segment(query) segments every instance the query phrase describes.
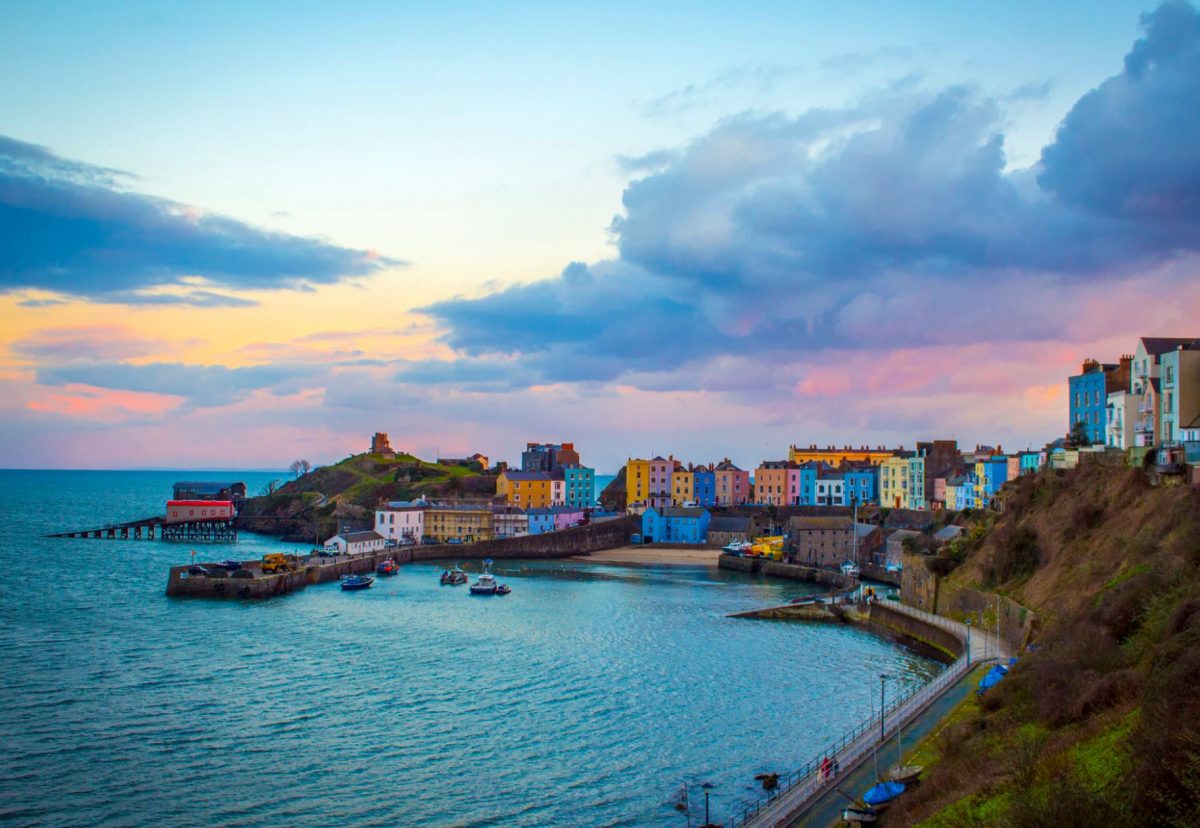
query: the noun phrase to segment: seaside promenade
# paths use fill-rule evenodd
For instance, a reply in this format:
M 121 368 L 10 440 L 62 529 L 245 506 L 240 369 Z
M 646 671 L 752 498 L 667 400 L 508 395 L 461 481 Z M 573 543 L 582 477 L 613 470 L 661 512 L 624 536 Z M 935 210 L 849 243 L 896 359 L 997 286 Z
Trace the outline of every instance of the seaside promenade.
M 907 726 L 961 680 L 976 664 L 1007 658 L 1011 655 L 1001 640 L 994 634 L 945 617 L 931 614 L 894 602 L 887 602 L 888 609 L 950 633 L 962 643 L 962 654 L 934 679 L 905 697 L 887 701 L 887 706 L 799 769 L 779 779 L 779 788 L 725 823 L 726 828 L 790 828 L 804 817 L 809 808 L 828 794 L 836 795 L 836 790 L 856 768 L 871 757 L 873 750 L 894 736 L 898 728 Z M 835 777 L 822 777 L 819 766 L 826 756 L 839 768 Z

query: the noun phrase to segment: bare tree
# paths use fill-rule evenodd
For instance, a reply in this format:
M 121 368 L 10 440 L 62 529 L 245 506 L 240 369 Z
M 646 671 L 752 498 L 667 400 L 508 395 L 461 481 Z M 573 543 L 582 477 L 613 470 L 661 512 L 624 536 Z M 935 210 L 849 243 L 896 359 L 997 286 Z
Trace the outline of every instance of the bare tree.
M 302 459 L 297 462 L 299 462 L 302 474 L 307 474 L 312 468 L 312 464 L 305 459 Z
M 292 462 L 289 467 L 289 471 L 292 473 L 294 478 L 298 478 L 299 476 L 308 472 L 312 465 L 307 460 L 299 459 Z
M 264 494 L 268 496 L 272 495 L 281 486 L 281 481 L 275 478 L 274 480 L 268 481 L 263 490 Z

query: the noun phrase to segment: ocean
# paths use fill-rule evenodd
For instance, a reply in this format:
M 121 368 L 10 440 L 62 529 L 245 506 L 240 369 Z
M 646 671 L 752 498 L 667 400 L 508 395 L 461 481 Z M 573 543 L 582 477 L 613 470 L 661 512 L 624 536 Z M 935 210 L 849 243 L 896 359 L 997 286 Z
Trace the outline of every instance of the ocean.
M 881 671 L 912 684 L 938 671 L 936 663 L 856 629 L 727 618 L 730 612 L 787 600 L 807 587 L 701 568 L 605 566 L 566 562 L 503 562 L 497 570 L 514 591 L 505 598 L 471 598 L 464 589 L 438 586 L 439 565 L 412 565 L 364 592 L 346 593 L 329 583 L 263 602 L 169 599 L 164 595 L 168 566 L 189 562 L 192 547 L 145 541 L 50 539 L 48 533 L 138 518 L 160 511 L 175 479 L 244 479 L 254 494 L 274 475 L 256 473 L 0 471 L 4 533 L 0 546 L 0 657 L 2 664 L 0 822 L 16 825 L 463 826 L 680 826 L 685 818 L 670 806 L 680 786 L 711 782 L 713 818 L 727 819 L 760 792 L 754 773 L 793 770 L 871 712 Z M 245 534 L 236 546 L 197 548 L 198 559 L 249 558 L 293 546 Z

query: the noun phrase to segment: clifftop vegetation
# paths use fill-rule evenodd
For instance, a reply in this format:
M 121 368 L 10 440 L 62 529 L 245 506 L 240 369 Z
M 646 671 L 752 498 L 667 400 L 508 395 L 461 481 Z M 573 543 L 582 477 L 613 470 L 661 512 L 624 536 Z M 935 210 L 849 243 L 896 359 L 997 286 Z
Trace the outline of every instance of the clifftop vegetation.
M 1151 487 L 1142 470 L 1087 465 L 1073 471 L 1048 471 L 1008 484 L 1004 514 L 974 516 L 967 536 L 929 564 L 954 583 L 1006 594 L 1038 613 L 1035 651 L 1025 654 L 1010 676 L 977 701 L 968 703 L 925 749 L 932 763 L 925 780 L 880 821 L 884 826 L 1066 826 L 1200 826 L 1200 491 L 1187 487 Z
M 421 460 L 411 455 L 358 454 L 328 466 L 318 467 L 246 501 L 243 505 L 239 520 L 242 528 L 308 543 L 331 536 L 345 526 L 370 528 L 373 508 L 381 501 L 409 500 L 424 496 L 428 499 L 448 497 L 489 497 L 495 494 L 496 477 L 466 466 L 446 466 Z

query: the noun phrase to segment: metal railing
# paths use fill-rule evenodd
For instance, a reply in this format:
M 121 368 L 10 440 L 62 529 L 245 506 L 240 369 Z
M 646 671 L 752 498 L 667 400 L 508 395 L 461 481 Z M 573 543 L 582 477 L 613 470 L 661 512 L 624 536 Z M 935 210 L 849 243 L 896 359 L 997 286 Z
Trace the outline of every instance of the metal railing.
M 798 810 L 814 800 L 834 784 L 842 768 L 848 770 L 879 743 L 884 741 L 899 728 L 907 724 L 948 687 L 967 673 L 972 665 L 970 654 L 964 647 L 964 653 L 932 680 L 894 699 L 881 711 L 844 734 L 813 759 L 797 770 L 779 777 L 778 787 L 744 808 L 741 813 L 724 823 L 725 828 L 741 828 L 752 825 L 771 826 L 785 821 Z M 891 605 L 893 609 L 918 617 L 930 624 L 962 636 L 964 624 L 907 606 Z M 825 777 L 821 772 L 821 766 L 827 757 L 839 772 Z

